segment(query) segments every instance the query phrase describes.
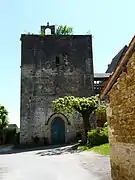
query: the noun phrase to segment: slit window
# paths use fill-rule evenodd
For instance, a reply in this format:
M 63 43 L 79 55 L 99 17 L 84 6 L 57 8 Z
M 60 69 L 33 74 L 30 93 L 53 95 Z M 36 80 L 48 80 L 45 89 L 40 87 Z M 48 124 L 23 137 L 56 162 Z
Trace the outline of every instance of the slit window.
M 56 57 L 56 67 L 58 67 L 60 63 L 60 59 L 57 55 Z

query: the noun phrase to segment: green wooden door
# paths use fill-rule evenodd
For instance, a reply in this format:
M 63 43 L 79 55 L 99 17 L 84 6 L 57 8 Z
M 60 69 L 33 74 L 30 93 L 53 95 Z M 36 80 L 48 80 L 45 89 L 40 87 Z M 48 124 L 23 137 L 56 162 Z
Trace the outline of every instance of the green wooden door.
M 51 136 L 52 144 L 64 144 L 65 142 L 65 123 L 60 117 L 56 117 L 52 120 L 51 125 Z

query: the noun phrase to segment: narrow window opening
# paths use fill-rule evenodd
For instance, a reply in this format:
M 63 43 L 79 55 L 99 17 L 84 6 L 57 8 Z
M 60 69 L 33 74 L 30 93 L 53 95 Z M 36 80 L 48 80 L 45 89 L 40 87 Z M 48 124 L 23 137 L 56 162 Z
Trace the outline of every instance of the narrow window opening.
M 60 63 L 60 60 L 58 56 L 56 56 L 56 67 L 58 67 Z

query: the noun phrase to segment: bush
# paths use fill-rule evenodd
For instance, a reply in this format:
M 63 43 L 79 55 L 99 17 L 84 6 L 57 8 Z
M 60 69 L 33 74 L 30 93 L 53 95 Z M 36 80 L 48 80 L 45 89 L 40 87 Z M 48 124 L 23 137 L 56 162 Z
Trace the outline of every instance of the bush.
M 103 128 L 100 128 L 94 129 L 89 132 L 88 133 L 88 142 L 87 140 L 88 146 L 92 147 L 95 146 L 97 146 L 103 144 L 108 143 L 108 126 L 107 128 L 105 124 Z

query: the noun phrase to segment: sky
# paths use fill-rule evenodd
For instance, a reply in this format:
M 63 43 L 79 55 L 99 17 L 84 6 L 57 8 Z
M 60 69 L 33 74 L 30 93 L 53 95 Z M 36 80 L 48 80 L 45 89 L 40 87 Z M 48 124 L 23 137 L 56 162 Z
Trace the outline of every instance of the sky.
M 93 36 L 93 48 L 94 72 L 105 72 L 106 69 L 111 60 L 124 45 L 128 44 L 134 35 L 135 31 L 135 22 L 134 24 L 135 15 L 134 11 L 135 5 L 135 0 L 82 0 L 69 0 L 65 1 L 61 0 L 22 0 L 0 0 L 0 104 L 4 105 L 9 113 L 9 123 L 16 123 L 19 127 L 20 123 L 20 78 L 21 46 L 20 37 L 22 33 L 27 33 L 29 32 L 38 34 L 40 30 L 40 26 L 44 25 L 48 22 L 57 26 L 60 25 L 67 25 L 73 27 L 74 34 L 87 34 L 88 30 Z

